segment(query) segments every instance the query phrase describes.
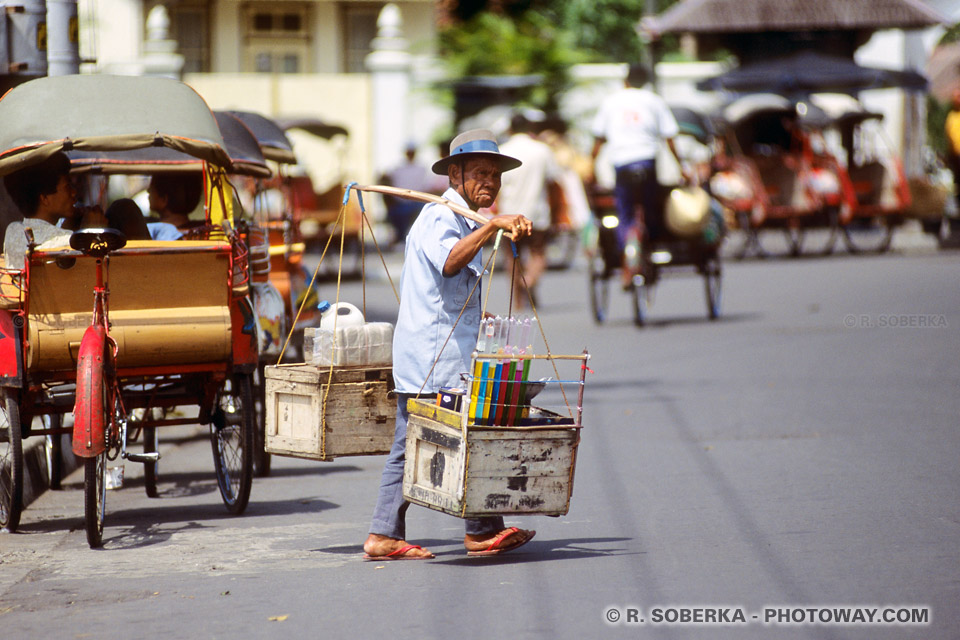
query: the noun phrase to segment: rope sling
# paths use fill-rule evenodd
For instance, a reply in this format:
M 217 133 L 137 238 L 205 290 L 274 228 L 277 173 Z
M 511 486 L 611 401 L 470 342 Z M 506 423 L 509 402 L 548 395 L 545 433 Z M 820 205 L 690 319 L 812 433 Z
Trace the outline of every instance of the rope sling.
M 307 289 L 312 291 L 325 257 L 338 230 L 340 234 L 339 257 L 335 303 L 339 303 L 340 299 L 346 231 L 345 224 L 347 206 L 351 191 L 356 191 L 361 215 L 360 236 L 362 299 L 362 312 L 366 318 L 366 307 L 365 230 L 368 229 L 398 304 L 400 298 L 364 206 L 362 192 L 373 192 L 442 205 L 459 215 L 479 224 L 489 223 L 489 218 L 439 196 L 411 190 L 377 185 L 358 185 L 355 181 L 346 185 L 340 209 Z M 493 277 L 493 272 L 501 241 L 504 236 L 510 239 L 514 259 L 511 276 L 508 309 L 508 317 L 512 316 L 516 281 L 518 277 L 531 304 L 531 309 L 546 350 L 546 356 L 528 356 L 532 359 L 546 359 L 551 363 L 569 417 L 574 418 L 555 360 L 562 357 L 553 355 L 550 348 L 532 296 L 523 273 L 513 235 L 499 229 L 494 244 L 494 248 L 481 273 L 490 273 L 481 310 L 481 318 L 486 317 Z M 422 393 L 464 313 L 482 279 L 478 277 L 475 281 L 417 395 Z M 333 380 L 335 358 L 331 358 L 321 409 L 321 457 L 326 458 L 326 426 L 327 400 Z M 303 296 L 277 361 L 278 366 L 282 360 L 309 297 Z M 336 348 L 337 313 L 333 315 L 333 348 Z

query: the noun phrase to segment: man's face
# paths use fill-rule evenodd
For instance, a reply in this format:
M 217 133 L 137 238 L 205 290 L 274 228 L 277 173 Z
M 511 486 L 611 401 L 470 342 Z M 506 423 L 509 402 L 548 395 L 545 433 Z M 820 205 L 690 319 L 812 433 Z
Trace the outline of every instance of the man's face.
M 501 169 L 499 163 L 491 158 L 468 158 L 463 165 L 464 172 L 463 181 L 460 180 L 460 163 L 454 162 L 451 166 L 452 173 L 451 178 L 456 190 L 465 196 L 466 200 L 479 208 L 487 208 L 492 206 L 501 188 Z
M 73 207 L 77 199 L 77 191 L 72 181 L 68 175 L 62 175 L 59 179 L 55 193 L 41 196 L 48 209 L 61 217 L 68 218 L 72 217 L 73 213 Z
M 147 191 L 148 195 L 148 204 L 151 211 L 159 213 L 165 211 L 167 204 L 167 198 L 160 194 L 154 183 L 151 181 Z

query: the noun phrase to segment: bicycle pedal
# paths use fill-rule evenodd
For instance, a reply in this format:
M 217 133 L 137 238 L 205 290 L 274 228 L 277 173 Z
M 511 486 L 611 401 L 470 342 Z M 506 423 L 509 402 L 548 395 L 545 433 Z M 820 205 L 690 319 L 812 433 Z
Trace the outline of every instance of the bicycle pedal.
M 133 462 L 146 463 L 156 463 L 161 457 L 159 452 L 153 452 L 149 453 L 126 453 L 124 458 Z

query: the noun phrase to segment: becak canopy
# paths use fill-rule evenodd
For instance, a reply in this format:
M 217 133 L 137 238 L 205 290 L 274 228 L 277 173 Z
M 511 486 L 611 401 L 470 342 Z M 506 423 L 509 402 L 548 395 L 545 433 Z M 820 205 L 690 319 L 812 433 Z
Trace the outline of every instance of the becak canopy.
M 59 151 L 118 151 L 156 147 L 165 147 L 225 168 L 232 166 L 220 130 L 212 112 L 196 91 L 181 82 L 167 78 L 101 75 L 70 75 L 41 78 L 27 82 L 8 91 L 0 101 L 0 177 L 41 161 Z

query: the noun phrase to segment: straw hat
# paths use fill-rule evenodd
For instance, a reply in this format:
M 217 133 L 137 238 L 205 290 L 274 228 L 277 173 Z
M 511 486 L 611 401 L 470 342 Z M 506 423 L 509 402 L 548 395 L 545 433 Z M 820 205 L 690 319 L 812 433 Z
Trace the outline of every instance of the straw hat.
M 450 146 L 450 155 L 435 162 L 431 168 L 434 173 L 440 175 L 447 175 L 447 169 L 454 160 L 465 159 L 472 157 L 489 157 L 498 161 L 502 171 L 509 171 L 522 165 L 521 160 L 500 153 L 498 145 L 492 132 L 485 129 L 474 129 L 462 133 L 453 139 Z
M 665 222 L 668 229 L 677 236 L 688 238 L 699 236 L 709 220 L 710 204 L 710 195 L 703 189 L 696 186 L 674 188 L 670 191 L 665 208 Z

